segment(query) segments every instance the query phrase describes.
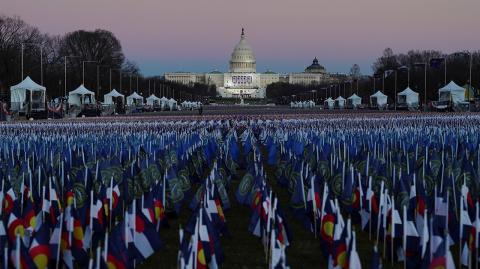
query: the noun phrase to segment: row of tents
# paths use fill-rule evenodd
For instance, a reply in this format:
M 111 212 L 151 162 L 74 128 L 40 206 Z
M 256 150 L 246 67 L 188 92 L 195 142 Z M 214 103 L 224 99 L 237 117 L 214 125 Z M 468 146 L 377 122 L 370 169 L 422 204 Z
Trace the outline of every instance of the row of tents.
M 462 87 L 458 85 L 453 81 L 450 81 L 450 83 L 439 89 L 439 101 L 433 102 L 433 106 L 438 109 L 445 109 L 448 107 L 454 108 L 466 105 L 471 101 L 474 100 L 474 90 L 470 87 Z M 340 96 L 335 99 L 328 97 L 324 102 L 324 106 L 329 109 L 340 108 L 357 108 L 362 106 L 362 98 L 355 93 L 346 99 Z M 420 102 L 419 93 L 416 92 L 409 87 L 397 94 L 397 108 L 418 109 Z M 375 108 L 384 109 L 388 107 L 388 96 L 381 91 L 377 91 L 372 95 L 370 97 L 370 107 Z M 290 103 L 290 108 L 309 108 L 315 106 L 315 102 L 311 101 L 299 101 Z
M 104 100 L 103 105 L 113 105 L 119 103 L 124 104 L 126 98 L 126 106 L 141 106 L 145 105 L 157 107 L 167 107 L 171 110 L 176 109 L 177 105 L 177 101 L 172 98 L 169 99 L 165 97 L 160 98 L 152 94 L 149 97 L 145 98 L 136 92 L 134 92 L 130 95 L 126 97 L 115 89 L 112 90 L 112 91 L 104 95 Z M 68 104 L 73 105 L 79 106 L 83 104 L 91 104 L 95 103 L 95 93 L 85 88 L 84 85 L 80 85 L 76 90 L 70 92 L 68 99 Z
M 152 94 L 149 97 L 145 98 L 136 92 L 135 92 L 130 95 L 126 97 L 126 104 L 129 106 L 140 106 L 145 104 L 149 106 L 157 107 L 158 106 L 163 107 L 167 107 L 171 109 L 175 109 L 177 105 L 177 101 L 172 98 L 169 99 L 165 97 L 160 98 Z M 120 93 L 115 89 L 104 95 L 104 100 L 103 105 L 112 105 L 118 102 L 124 103 L 125 97 L 124 95 Z
M 45 110 L 46 92 L 46 88 L 33 81 L 30 77 L 26 77 L 22 82 L 10 88 L 11 96 L 11 111 L 26 111 Z M 104 95 L 104 101 L 101 105 L 110 106 L 120 104 L 125 104 L 132 107 L 145 105 L 153 107 L 158 107 L 162 109 L 177 110 L 177 101 L 172 98 L 169 99 L 165 97 L 159 98 L 153 94 L 146 98 L 135 92 L 128 96 L 126 96 L 114 89 L 112 91 Z M 96 105 L 96 97 L 94 92 L 88 89 L 84 85 L 80 85 L 78 88 L 68 93 L 68 104 L 71 106 Z M 193 102 L 188 102 L 188 106 L 193 106 Z
M 10 88 L 11 94 L 11 111 L 41 111 L 46 109 L 45 105 L 46 97 L 46 88 L 33 81 L 30 77 L 26 77 L 22 82 Z M 165 97 L 159 98 L 153 94 L 146 98 L 146 103 L 144 102 L 145 98 L 136 92 L 126 97 L 115 89 L 104 95 L 104 101 L 101 105 L 108 106 L 121 104 L 125 104 L 129 107 L 142 107 L 145 105 L 156 108 L 174 110 L 178 109 L 177 101 L 172 98 L 169 99 Z M 460 107 L 468 105 L 469 101 L 473 100 L 475 90 L 470 87 L 466 88 L 458 85 L 452 81 L 439 90 L 439 100 L 432 105 L 438 109 L 443 109 Z M 68 104 L 72 106 L 82 107 L 84 105 L 96 105 L 95 93 L 86 88 L 83 84 L 68 94 Z M 334 100 L 330 97 L 325 100 L 325 107 L 330 108 L 342 108 L 346 107 L 355 108 L 362 106 L 362 98 L 355 94 L 346 99 L 340 96 Z M 416 109 L 419 105 L 419 94 L 408 87 L 397 95 L 397 107 L 403 107 L 411 109 Z M 380 91 L 376 91 L 370 98 L 370 107 L 377 108 L 383 109 L 388 107 L 388 97 Z M 307 101 L 305 102 L 293 102 L 289 105 L 293 108 L 306 108 L 315 106 L 314 101 Z M 198 102 L 183 101 L 182 106 L 186 108 L 193 109 L 199 108 L 202 105 Z

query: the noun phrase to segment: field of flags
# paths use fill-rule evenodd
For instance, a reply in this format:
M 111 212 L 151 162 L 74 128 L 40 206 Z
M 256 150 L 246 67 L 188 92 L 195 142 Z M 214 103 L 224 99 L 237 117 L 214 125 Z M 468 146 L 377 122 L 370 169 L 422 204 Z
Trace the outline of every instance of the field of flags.
M 254 266 L 260 268 L 296 268 L 291 264 L 300 264 L 309 268 L 478 268 L 480 220 L 480 115 L 472 114 L 347 114 L 295 115 L 175 117 L 123 117 L 35 122 L 16 122 L 0 124 L 0 268 L 150 268 L 156 266 L 150 261 L 166 259 L 164 251 L 174 245 L 176 254 L 167 268 L 228 268 L 233 255 L 228 244 L 236 244 L 244 260 L 254 255 L 262 257 Z M 315 264 L 306 259 L 299 262 L 294 250 L 308 236 L 309 252 L 323 261 Z M 234 225 L 227 216 L 243 217 L 245 226 Z M 251 245 L 243 245 L 238 230 L 251 239 Z M 174 238 L 175 244 L 164 238 Z

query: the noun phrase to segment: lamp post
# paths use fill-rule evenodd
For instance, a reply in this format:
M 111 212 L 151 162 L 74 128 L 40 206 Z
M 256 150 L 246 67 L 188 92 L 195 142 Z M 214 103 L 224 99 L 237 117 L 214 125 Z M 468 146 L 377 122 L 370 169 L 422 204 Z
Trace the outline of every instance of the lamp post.
M 382 75 L 382 92 L 385 92 L 385 72 L 383 72 Z
M 447 61 L 448 55 L 446 55 L 443 57 L 434 58 L 430 59 L 430 63 L 433 67 L 435 65 L 438 66 L 440 65 L 436 64 L 440 61 L 444 61 L 444 83 L 446 86 L 447 78 Z
M 150 78 L 148 81 L 148 85 L 149 97 L 151 94 L 151 89 Z
M 118 70 L 119 72 L 119 91 L 123 90 L 122 89 L 122 69 L 114 69 L 110 68 L 109 72 L 110 78 L 110 90 L 112 90 L 112 70 Z
M 21 80 L 23 81 L 24 77 L 24 51 L 25 45 L 35 45 L 40 47 L 40 73 L 41 79 L 40 77 L 41 83 L 42 86 L 43 84 L 43 44 L 33 43 L 28 43 L 25 42 L 21 43 L 21 76 L 22 76 Z
M 444 83 L 446 86 L 447 82 L 446 84 L 447 80 L 447 54 L 444 58 Z
M 129 73 L 129 90 L 131 94 L 132 91 L 132 73 Z
M 468 55 L 469 57 L 469 84 L 470 90 L 472 87 L 472 68 L 473 56 L 471 52 L 469 51 L 465 51 L 467 52 L 462 52 L 456 53 L 464 56 Z
M 415 63 L 415 65 L 420 66 L 424 65 L 424 109 L 427 103 L 427 72 L 426 73 L 427 67 L 427 63 L 425 62 L 421 63 Z M 446 74 L 445 76 L 445 82 L 446 80 Z M 446 69 L 446 64 L 445 66 L 445 71 Z M 445 60 L 446 62 L 446 59 Z
M 356 93 L 358 96 L 359 86 L 359 79 L 361 78 L 357 77 L 356 80 Z
M 387 77 L 389 77 L 391 73 L 394 73 L 394 108 L 396 111 L 397 103 L 397 70 L 400 68 L 398 68 L 396 69 L 385 70 L 383 73 L 383 77 L 385 78 L 385 73 L 389 72 L 388 73 Z
M 397 68 L 398 71 L 402 71 L 407 70 L 407 87 L 409 87 L 410 83 L 410 68 L 407 66 L 403 65 Z
M 98 63 L 97 61 L 89 60 L 85 61 L 82 61 L 82 85 L 84 85 L 85 75 L 84 77 L 85 73 L 85 63 Z
M 139 78 L 137 74 L 136 76 L 136 88 L 138 92 L 139 88 L 139 82 L 138 78 Z
M 97 97 L 98 97 L 100 89 L 100 67 L 110 67 L 106 65 L 97 65 Z
M 64 95 L 66 98 L 67 94 L 67 58 L 78 58 L 81 56 L 70 55 L 68 56 L 64 56 Z
M 349 81 L 350 85 L 350 90 L 349 94 L 350 96 L 353 92 L 353 80 L 351 80 Z
M 396 86 L 394 86 L 395 90 L 394 103 L 394 109 L 396 112 L 397 108 L 397 70 L 395 70 L 395 81 L 394 85 Z

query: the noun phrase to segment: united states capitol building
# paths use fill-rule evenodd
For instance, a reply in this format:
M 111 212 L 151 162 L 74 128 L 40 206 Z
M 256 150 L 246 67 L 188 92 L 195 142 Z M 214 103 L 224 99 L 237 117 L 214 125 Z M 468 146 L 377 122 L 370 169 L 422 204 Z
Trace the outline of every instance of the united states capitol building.
M 346 79 L 345 74 L 336 74 L 328 73 L 315 57 L 312 64 L 305 69 L 304 72 L 284 74 L 281 74 L 270 71 L 262 73 L 257 73 L 256 66 L 256 59 L 250 45 L 248 44 L 244 30 L 242 29 L 240 40 L 233 50 L 229 63 L 229 72 L 225 73 L 217 71 L 206 73 L 178 72 L 165 73 L 165 80 L 185 84 L 202 83 L 216 86 L 217 95 L 226 98 L 266 98 L 266 89 L 269 84 L 280 82 L 284 82 L 292 84 L 304 84 L 302 85 L 333 83 Z

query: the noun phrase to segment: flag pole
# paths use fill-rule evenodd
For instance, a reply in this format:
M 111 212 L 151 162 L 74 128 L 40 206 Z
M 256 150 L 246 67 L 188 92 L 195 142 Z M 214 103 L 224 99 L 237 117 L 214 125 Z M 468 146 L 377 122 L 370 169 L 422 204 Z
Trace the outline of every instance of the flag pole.
M 476 207 L 476 212 L 475 229 L 475 253 L 476 251 L 475 260 L 475 269 L 478 269 L 478 256 L 479 238 L 478 240 L 479 228 L 480 226 L 478 222 L 479 220 L 479 203 L 477 200 Z
M 391 264 L 393 267 L 394 259 L 394 252 L 393 248 L 394 244 L 395 230 L 394 213 L 395 209 L 394 198 L 394 196 L 392 192 L 392 205 L 391 222 L 391 243 L 390 241 L 391 247 Z
M 404 205 L 403 208 L 403 242 L 404 260 L 404 269 L 408 268 L 407 267 L 406 265 L 407 257 L 407 253 L 406 249 L 407 243 L 407 236 L 406 234 L 407 230 L 406 226 L 407 222 L 407 214 L 406 205 Z M 393 256 L 392 257 L 393 259 Z
M 62 235 L 63 219 L 63 214 L 64 213 L 60 214 L 60 227 L 59 238 L 57 250 L 56 257 L 56 269 L 59 269 L 60 262 L 60 258 L 61 242 Z
M 4 251 L 4 265 L 5 267 L 3 268 L 8 269 L 8 256 L 9 258 L 8 251 L 8 246 L 5 246 Z

